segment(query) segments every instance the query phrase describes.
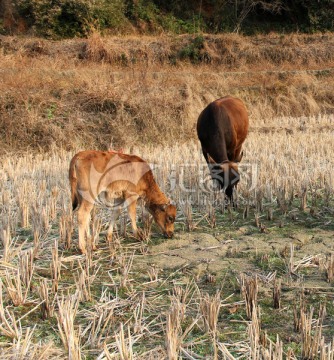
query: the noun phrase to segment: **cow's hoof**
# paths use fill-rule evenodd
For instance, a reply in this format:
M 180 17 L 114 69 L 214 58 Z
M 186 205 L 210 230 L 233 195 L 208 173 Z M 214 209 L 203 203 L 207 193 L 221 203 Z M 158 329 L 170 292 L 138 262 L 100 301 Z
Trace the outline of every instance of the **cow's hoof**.
M 140 241 L 144 241 L 145 239 L 145 235 L 143 231 L 144 230 L 138 229 L 136 234 L 136 238 Z

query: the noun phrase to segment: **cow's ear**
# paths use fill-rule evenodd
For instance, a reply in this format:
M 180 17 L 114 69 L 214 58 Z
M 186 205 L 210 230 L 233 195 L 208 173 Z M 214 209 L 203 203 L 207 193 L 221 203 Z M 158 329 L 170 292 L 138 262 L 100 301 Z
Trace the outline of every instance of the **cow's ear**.
M 207 153 L 208 158 L 208 162 L 212 164 L 216 164 L 216 163 L 212 157 L 211 157 L 209 153 Z
M 165 212 L 167 208 L 167 204 L 161 204 L 163 205 L 159 205 L 159 209 L 164 212 L 164 210 Z

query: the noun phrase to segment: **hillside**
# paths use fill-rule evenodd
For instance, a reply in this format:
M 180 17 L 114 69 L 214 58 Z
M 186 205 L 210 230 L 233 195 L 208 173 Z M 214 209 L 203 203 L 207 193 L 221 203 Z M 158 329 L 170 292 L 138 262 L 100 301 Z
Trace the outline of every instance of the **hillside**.
M 0 249 L 0 359 L 60 359 L 126 359 L 149 360 L 172 359 L 323 359 L 333 359 L 334 209 L 334 75 L 334 34 L 275 34 L 254 36 L 198 34 L 194 35 L 124 36 L 106 36 L 94 31 L 89 37 L 57 41 L 23 36 L 0 36 Z M 92 213 L 87 239 L 87 255 L 81 255 L 78 246 L 78 226 L 82 221 L 81 210 L 73 212 L 68 175 L 70 161 L 79 149 L 106 149 L 110 147 L 141 156 L 150 164 L 157 184 L 177 208 L 174 239 L 166 239 L 145 209 L 145 193 L 137 211 L 136 223 L 142 229 L 143 241 L 134 238 L 125 208 L 115 225 L 112 240 L 107 235 L 114 207 L 110 199 L 127 191 L 102 192 Z M 227 94 L 241 97 L 249 110 L 250 130 L 242 147 L 243 157 L 239 165 L 240 179 L 234 196 L 236 207 L 226 201 L 224 191 L 216 191 L 195 132 L 195 126 L 199 113 L 210 101 Z M 87 188 L 93 197 L 97 178 L 99 189 L 118 188 L 133 172 L 124 161 L 118 170 L 110 161 L 103 173 L 100 166 L 87 168 L 90 181 L 76 190 L 83 196 Z M 111 179 L 118 179 L 111 186 L 103 187 Z
M 250 112 L 252 128 L 260 124 L 270 128 L 272 119 L 278 116 L 292 116 L 315 115 L 333 112 L 333 83 L 334 37 L 331 33 L 320 35 L 277 35 L 248 37 L 237 35 L 192 35 L 151 37 L 147 36 L 105 37 L 95 33 L 87 39 L 78 39 L 55 41 L 36 38 L 0 37 L 0 65 L 2 76 L 0 102 L 0 114 L 1 152 L 59 148 L 72 149 L 83 147 L 107 148 L 111 142 L 116 146 L 124 146 L 135 143 L 173 143 L 194 138 L 194 125 L 200 112 L 208 102 L 227 94 L 238 96 L 245 101 Z

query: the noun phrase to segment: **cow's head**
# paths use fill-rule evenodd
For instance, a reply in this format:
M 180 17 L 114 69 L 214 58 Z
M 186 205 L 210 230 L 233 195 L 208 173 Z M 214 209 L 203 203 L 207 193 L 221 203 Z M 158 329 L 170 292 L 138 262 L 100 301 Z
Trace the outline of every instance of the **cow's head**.
M 174 224 L 176 216 L 176 206 L 172 204 L 168 203 L 166 204 L 149 204 L 148 209 L 149 211 L 152 215 L 155 221 L 162 231 L 165 237 L 170 238 L 172 238 L 174 234 Z
M 216 163 L 208 153 L 208 161 L 211 166 L 210 167 L 211 175 L 213 180 L 216 180 L 219 184 L 221 188 L 225 190 L 225 194 L 227 195 L 229 199 L 232 199 L 233 191 L 234 186 L 236 186 L 240 179 L 238 168 L 238 163 L 230 161 L 225 161 L 222 163 Z M 243 156 L 241 154 L 240 158 Z

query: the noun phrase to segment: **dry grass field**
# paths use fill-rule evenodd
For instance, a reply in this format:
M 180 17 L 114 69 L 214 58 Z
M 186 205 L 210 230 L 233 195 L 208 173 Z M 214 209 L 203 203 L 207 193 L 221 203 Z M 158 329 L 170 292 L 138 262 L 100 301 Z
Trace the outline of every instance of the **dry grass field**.
M 96 34 L 89 39 L 54 42 L 38 39 L 0 38 L 0 130 L 1 134 L 0 207 L 0 359 L 318 359 L 334 359 L 334 244 L 334 194 L 333 35 L 298 35 L 245 38 L 233 35 L 204 37 L 203 46 L 196 49 L 192 37 L 131 38 L 102 38 Z M 142 209 L 138 208 L 138 221 L 144 230 L 147 239 L 140 243 L 132 237 L 127 217 L 123 213 L 117 225 L 117 233 L 112 244 L 105 242 L 109 213 L 103 206 L 96 207 L 92 221 L 92 235 L 98 244 L 98 250 L 82 257 L 77 249 L 77 220 L 71 209 L 68 179 L 69 161 L 77 150 L 92 148 L 107 149 L 111 146 L 139 155 L 151 163 L 158 184 L 176 202 L 178 209 L 175 238 L 164 240 Z M 227 94 L 241 97 L 249 108 L 251 128 L 244 146 L 237 209 L 224 205 L 221 194 L 214 192 L 194 130 L 198 114 L 208 102 Z
M 61 147 L 70 150 L 80 148 L 107 148 L 111 142 L 117 147 L 133 144 L 172 144 L 195 138 L 194 125 L 200 111 L 211 101 L 222 95 L 229 94 L 243 98 L 250 112 L 253 130 L 262 125 L 270 130 L 273 118 L 284 116 L 295 117 L 333 113 L 333 86 L 334 38 L 332 34 L 307 36 L 297 35 L 247 38 L 235 35 L 213 36 L 148 37 L 102 38 L 98 35 L 92 35 L 89 39 L 55 42 L 38 39 L 1 37 L 0 47 L 1 81 L 0 87 L 1 137 L 0 154 L 14 150 L 24 152 L 28 149 L 46 151 Z M 294 126 L 299 127 L 301 123 L 296 119 Z

